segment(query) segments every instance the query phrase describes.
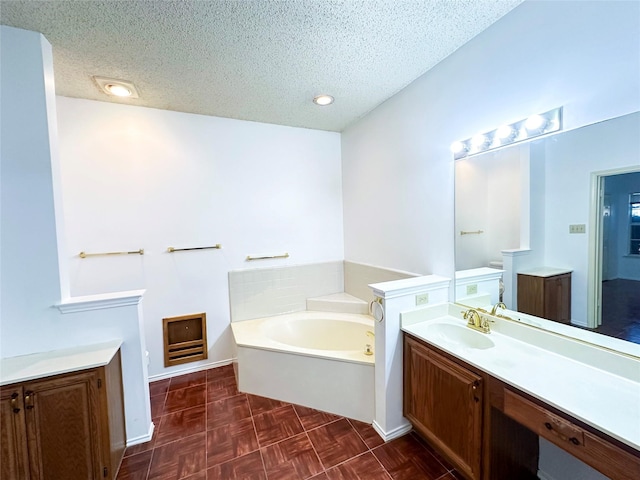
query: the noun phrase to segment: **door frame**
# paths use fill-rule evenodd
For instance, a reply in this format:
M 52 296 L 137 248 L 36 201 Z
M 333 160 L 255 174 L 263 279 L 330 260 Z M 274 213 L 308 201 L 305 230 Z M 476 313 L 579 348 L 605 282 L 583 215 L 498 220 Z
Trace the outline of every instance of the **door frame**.
M 640 172 L 640 167 L 630 166 L 595 172 L 591 173 L 590 205 L 589 228 L 588 254 L 587 303 L 587 327 L 593 329 L 601 325 L 602 317 L 602 273 L 603 251 L 603 218 L 604 182 L 606 177 L 623 174 Z

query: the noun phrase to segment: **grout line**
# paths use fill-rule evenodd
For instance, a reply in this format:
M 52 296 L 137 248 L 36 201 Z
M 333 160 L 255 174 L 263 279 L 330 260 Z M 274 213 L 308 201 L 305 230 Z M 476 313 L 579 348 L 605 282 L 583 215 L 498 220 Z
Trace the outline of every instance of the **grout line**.
M 249 408 L 251 421 L 253 426 L 255 436 L 257 445 L 257 450 L 259 453 L 261 459 L 264 475 L 268 478 L 264 457 L 262 452 L 262 448 L 259 440 L 254 418 L 253 410 L 251 406 L 248 395 L 247 396 L 247 403 Z
M 308 430 L 304 430 L 308 432 L 313 431 L 319 429 L 326 426 L 337 422 L 344 419 L 346 420 L 346 417 L 340 417 L 340 418 L 333 420 L 330 421 L 321 425 L 314 427 Z
M 315 475 L 312 476 L 315 476 L 326 471 L 326 466 L 325 468 L 324 464 L 320 458 L 315 446 L 311 440 L 308 434 L 308 432 L 303 423 L 294 404 L 293 409 L 295 414 L 303 429 L 303 432 L 312 448 L 320 465 L 322 469 L 322 471 Z
M 432 457 L 438 463 L 445 469 L 447 473 L 454 471 L 455 467 L 448 468 L 440 459 L 440 455 L 436 456 L 435 451 L 436 450 L 432 451 L 431 448 L 426 446 L 427 441 L 418 436 L 418 434 L 412 430 L 408 435 L 413 435 L 415 440 L 417 441 L 424 451 Z M 443 476 L 447 474 L 445 473 Z
M 151 449 L 150 448 L 151 454 L 146 474 L 143 480 L 147 480 L 149 477 L 155 453 L 155 447 L 156 449 L 155 441 Z M 158 431 L 156 431 L 155 427 L 154 430 L 153 435 L 157 435 L 159 432 L 159 426 L 161 425 L 158 425 Z M 152 439 L 149 441 L 154 441 L 153 436 L 152 435 Z
M 378 463 L 379 463 L 383 470 L 389 477 L 389 478 L 393 479 L 393 477 L 389 471 L 387 470 L 385 466 L 375 454 L 372 449 L 370 452 Z
M 204 439 L 204 462 L 205 480 L 207 476 L 208 464 L 208 416 L 208 386 L 206 382 L 208 380 L 206 379 L 207 375 L 205 370 L 205 402 L 204 406 L 205 410 L 204 419 L 204 434 L 205 432 Z
M 147 471 L 145 476 L 144 479 L 147 480 L 150 474 L 152 464 L 155 451 L 155 445 L 154 448 L 151 449 L 151 456 L 148 467 L 147 466 Z
M 372 451 L 372 447 L 371 449 L 368 444 L 365 440 L 364 438 L 355 427 L 351 421 L 351 419 L 344 417 L 348 420 L 347 421 L 361 440 L 365 445 L 367 447 L 368 451 Z

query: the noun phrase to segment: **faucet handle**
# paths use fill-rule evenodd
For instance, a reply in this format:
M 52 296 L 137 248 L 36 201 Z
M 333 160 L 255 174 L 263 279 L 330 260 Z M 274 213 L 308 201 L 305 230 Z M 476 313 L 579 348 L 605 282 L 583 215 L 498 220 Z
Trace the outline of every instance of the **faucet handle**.
M 463 313 L 463 318 L 468 321 L 468 325 L 474 325 L 476 326 L 480 324 L 481 320 L 481 318 L 477 310 L 471 308 L 465 312 L 461 312 Z

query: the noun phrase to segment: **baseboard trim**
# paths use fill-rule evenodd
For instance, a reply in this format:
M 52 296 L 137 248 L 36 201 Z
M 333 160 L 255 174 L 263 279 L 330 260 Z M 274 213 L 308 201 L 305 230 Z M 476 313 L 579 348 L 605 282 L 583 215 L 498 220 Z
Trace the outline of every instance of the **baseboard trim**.
M 235 361 L 233 358 L 204 364 L 200 364 L 196 366 L 184 368 L 177 370 L 172 370 L 172 371 L 149 376 L 149 382 L 157 381 L 182 375 L 224 366 L 231 364 Z
M 130 439 L 127 438 L 126 445 L 127 448 L 136 445 L 148 442 L 152 439 L 155 428 L 155 424 L 152 422 L 150 422 L 149 430 L 147 434 L 143 435 Z
M 395 428 L 388 432 L 384 431 L 380 425 L 374 420 L 372 424 L 374 429 L 380 436 L 385 442 L 389 441 L 402 436 L 408 433 L 412 430 L 412 425 L 407 422 L 407 423 Z

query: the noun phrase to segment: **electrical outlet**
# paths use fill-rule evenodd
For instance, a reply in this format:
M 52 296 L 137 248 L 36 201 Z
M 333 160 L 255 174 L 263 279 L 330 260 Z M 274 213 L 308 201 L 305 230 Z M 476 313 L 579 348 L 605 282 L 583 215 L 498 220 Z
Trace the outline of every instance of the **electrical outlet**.
M 472 284 L 474 285 L 467 285 L 466 290 L 466 294 L 469 295 L 477 294 L 478 289 L 477 284 Z
M 569 225 L 569 233 L 572 234 L 582 234 L 586 233 L 586 225 L 584 224 L 573 224 Z
M 416 304 L 417 306 L 427 304 L 429 301 L 429 294 L 427 293 L 423 293 L 421 294 L 417 294 L 415 298 Z

